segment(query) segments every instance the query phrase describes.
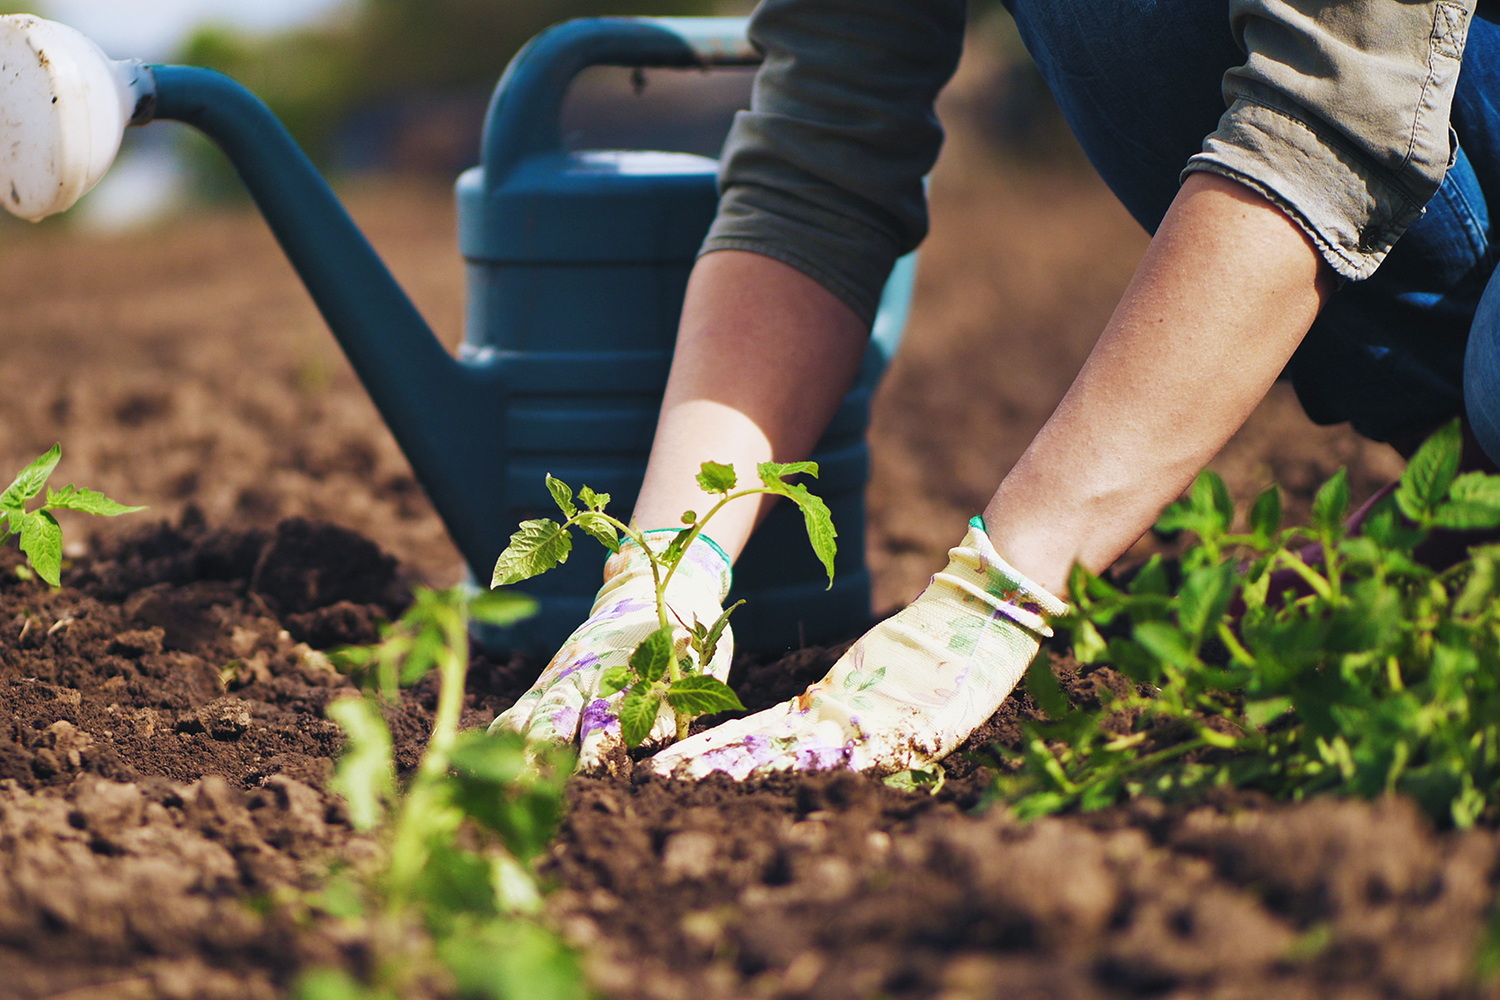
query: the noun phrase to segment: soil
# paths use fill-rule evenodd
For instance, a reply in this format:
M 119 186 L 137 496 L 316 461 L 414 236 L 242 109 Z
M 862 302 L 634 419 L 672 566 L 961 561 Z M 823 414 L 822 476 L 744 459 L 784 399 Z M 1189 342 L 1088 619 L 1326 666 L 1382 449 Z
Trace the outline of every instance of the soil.
M 455 581 L 459 560 L 413 478 L 256 216 L 226 208 L 129 236 L 2 227 L 0 464 L 14 468 L 61 439 L 61 475 L 152 510 L 102 526 L 66 520 L 68 565 L 59 591 L 23 577 L 13 548 L 0 553 L 0 968 L 0 998 L 131 1000 L 285 997 L 300 971 L 320 964 L 358 965 L 369 943 L 337 927 L 297 923 L 278 902 L 370 848 L 326 786 L 341 741 L 322 709 L 348 686 L 322 653 L 373 638 L 418 582 Z M 1283 804 L 1236 796 L 1170 809 L 1154 802 L 1024 825 L 982 799 L 993 742 L 1015 746 L 1032 705 L 1017 696 L 956 756 L 938 795 L 904 792 L 851 773 L 686 783 L 636 776 L 574 779 L 566 819 L 541 869 L 554 885 L 546 916 L 580 949 L 597 990 L 619 1000 L 786 998 L 1443 998 L 1500 995 L 1473 980 L 1475 950 L 1490 921 L 1500 833 L 1434 831 L 1405 800 Z M 933 218 L 908 336 L 882 389 L 873 419 L 869 552 L 881 612 L 912 598 L 1066 388 L 1144 247 L 1144 237 L 1071 153 L 1039 164 L 996 152 L 973 123 L 996 91 L 986 63 L 970 60 L 943 102 L 951 139 L 932 181 Z M 1287 485 L 1294 514 L 1337 466 L 1349 464 L 1358 499 L 1400 472 L 1392 450 L 1307 421 L 1279 387 L 1215 463 L 1242 500 L 1274 478 Z M 347 188 L 353 212 L 450 345 L 461 323 L 462 275 L 446 186 L 408 177 Z M 838 648 L 736 663 L 734 682 L 752 710 L 794 694 L 829 667 Z M 524 690 L 541 664 L 474 656 L 463 724 L 483 725 Z M 427 682 L 410 691 L 392 719 L 401 766 L 414 765 L 436 696 Z M 1058 667 L 1080 699 L 1090 683 Z

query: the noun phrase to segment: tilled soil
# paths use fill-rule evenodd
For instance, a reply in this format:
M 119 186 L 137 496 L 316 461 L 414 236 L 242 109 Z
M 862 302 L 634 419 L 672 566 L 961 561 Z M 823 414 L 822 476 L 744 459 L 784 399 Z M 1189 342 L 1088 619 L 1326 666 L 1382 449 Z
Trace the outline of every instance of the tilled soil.
M 1489 921 L 1500 834 L 1435 832 L 1406 800 L 1277 804 L 1246 796 L 1169 809 L 1150 799 L 1100 814 L 1020 823 L 1003 808 L 982 806 L 991 741 L 1016 746 L 1031 703 L 1017 696 L 951 762 L 949 783 L 936 795 L 898 791 L 861 775 L 839 773 L 686 783 L 648 776 L 574 778 L 566 820 L 540 871 L 553 886 L 546 918 L 583 952 L 594 986 L 609 998 L 815 998 L 1450 997 L 1498 995 L 1474 983 L 1475 949 Z M 350 688 L 319 650 L 370 638 L 405 598 L 396 562 L 349 530 L 293 518 L 269 530 L 211 530 L 194 519 L 141 527 L 73 563 L 56 592 L 19 575 L 10 549 L 0 566 L 0 946 L 0 995 L 24 999 L 282 997 L 301 971 L 323 963 L 360 967 L 370 942 L 345 926 L 296 920 L 284 902 L 317 885 L 332 865 L 370 852 L 325 786 L 341 740 L 322 708 Z M 837 651 L 812 649 L 773 663 L 739 662 L 734 680 L 752 710 L 821 675 Z M 539 665 L 474 656 L 464 723 L 481 725 L 524 690 Z M 427 683 L 409 692 L 392 719 L 402 767 L 415 765 L 436 695 Z M 1078 699 L 1096 682 L 1058 663 Z

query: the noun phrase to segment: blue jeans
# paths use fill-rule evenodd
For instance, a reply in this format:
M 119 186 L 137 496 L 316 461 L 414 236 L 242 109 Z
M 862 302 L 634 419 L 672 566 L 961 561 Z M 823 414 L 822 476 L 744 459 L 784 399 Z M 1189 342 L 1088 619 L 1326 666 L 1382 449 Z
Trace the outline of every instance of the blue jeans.
M 1350 422 L 1358 432 L 1377 440 L 1396 440 L 1426 433 L 1464 411 L 1466 398 L 1482 446 L 1500 460 L 1500 286 L 1492 296 L 1491 320 L 1469 331 L 1497 258 L 1488 203 L 1500 204 L 1500 26 L 1483 3 L 1471 29 L 1451 119 L 1461 147 L 1439 191 L 1370 279 L 1344 284 L 1330 299 L 1285 371 L 1309 416 L 1318 423 Z M 1222 76 L 1245 59 L 1230 33 L 1227 3 L 1202 0 L 1006 0 L 1021 34 L 1084 150 L 1107 184 L 1145 229 L 1154 233 L 1179 187 L 1179 173 L 1223 115 Z M 1487 431 L 1480 422 L 1482 413 L 1493 413 Z

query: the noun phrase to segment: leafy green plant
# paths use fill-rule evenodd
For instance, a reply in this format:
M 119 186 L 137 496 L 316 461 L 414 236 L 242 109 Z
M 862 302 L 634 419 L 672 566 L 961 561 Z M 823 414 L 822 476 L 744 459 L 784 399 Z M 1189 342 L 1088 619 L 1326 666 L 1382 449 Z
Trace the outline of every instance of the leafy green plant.
M 326 713 L 343 727 L 348 742 L 331 785 L 345 798 L 352 825 L 375 834 L 381 851 L 373 865 L 337 874 L 311 903 L 315 910 L 366 925 L 383 948 L 367 983 L 341 970 L 317 969 L 299 983 L 301 1000 L 374 1000 L 405 995 L 422 983 L 479 1000 L 575 1000 L 586 995 L 574 954 L 536 920 L 542 897 L 529 865 L 546 847 L 563 812 L 563 786 L 573 764 L 566 749 L 526 748 L 518 735 L 458 731 L 469 657 L 468 619 L 506 627 L 534 612 L 533 600 L 507 591 L 479 593 L 457 588 L 444 591 L 418 590 L 413 605 L 377 646 L 343 651 L 337 660 L 363 681 L 364 695 L 330 703 Z M 382 711 L 404 686 L 416 683 L 434 669 L 440 681 L 433 727 L 420 762 L 403 790 L 398 783 L 391 734 Z
M 572 548 L 572 527 L 592 536 L 612 552 L 618 552 L 623 537 L 633 541 L 650 560 L 659 626 L 636 647 L 626 664 L 611 669 L 603 678 L 602 691 L 605 695 L 627 691 L 620 708 L 621 735 L 627 746 L 638 746 L 646 739 L 664 701 L 675 710 L 678 740 L 686 737 L 693 719 L 708 713 L 745 708 L 733 690 L 701 669 L 713 656 L 729 617 L 742 601 L 730 607 L 714 622 L 677 622 L 689 633 L 685 649 L 673 641 L 673 616 L 665 598 L 667 586 L 692 542 L 727 503 L 745 497 L 766 494 L 787 497 L 803 512 L 808 538 L 833 583 L 836 532 L 827 505 L 803 485 L 785 482 L 788 477 L 803 474 L 818 476 L 816 462 L 762 463 L 756 468 L 762 484 L 740 489 L 733 465 L 704 462 L 696 479 L 701 490 L 717 499 L 704 516 L 690 510 L 681 515 L 684 526 L 659 553 L 648 547 L 642 531 L 604 512 L 611 498 L 583 486 L 575 497 L 571 487 L 548 474 L 546 483 L 565 520 L 540 519 L 523 521 L 496 563 L 491 587 L 514 584 L 547 571 L 566 561 Z
M 1059 623 L 1085 673 L 1107 664 L 1130 680 L 1123 695 L 1099 684 L 1097 708 L 1071 707 L 1044 653 L 1027 672 L 1027 688 L 1052 721 L 1029 728 L 1018 770 L 998 779 L 997 792 L 1024 815 L 1099 808 L 1138 794 L 1180 798 L 1216 785 L 1253 788 L 1290 800 L 1321 792 L 1368 796 L 1396 790 L 1411 796 L 1437 821 L 1466 827 L 1496 812 L 1500 787 L 1500 545 L 1473 548 L 1468 559 L 1440 573 L 1423 564 L 1413 552 L 1434 528 L 1500 527 L 1500 477 L 1458 471 L 1462 439 L 1457 422 L 1434 435 L 1412 458 L 1395 492 L 1373 507 L 1356 537 L 1343 527 L 1351 494 L 1342 470 L 1318 491 L 1309 526 L 1282 529 L 1280 496 L 1273 486 L 1253 501 L 1246 531 L 1231 532 L 1235 510 L 1222 480 L 1208 472 L 1161 518 L 1161 528 L 1193 532 L 1197 541 L 1181 557 L 1179 583 L 1161 558 L 1153 558 L 1123 588 L 1076 569 L 1069 585 L 1074 608 Z
M 0 538 L 0 545 L 18 534 L 20 547 L 34 572 L 53 587 L 59 586 L 62 560 L 62 530 L 51 511 L 68 510 L 110 517 L 145 509 L 120 504 L 99 492 L 70 484 L 59 490 L 48 487 L 45 502 L 29 511 L 26 504 L 38 497 L 60 460 L 61 446 L 55 446 L 26 466 L 0 496 L 0 519 L 4 525 Z

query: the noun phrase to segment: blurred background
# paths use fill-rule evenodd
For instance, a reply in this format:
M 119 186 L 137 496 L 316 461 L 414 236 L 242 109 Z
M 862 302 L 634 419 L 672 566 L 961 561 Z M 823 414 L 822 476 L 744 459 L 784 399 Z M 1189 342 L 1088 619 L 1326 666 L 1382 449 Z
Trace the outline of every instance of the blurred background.
M 130 132 L 120 161 L 78 208 L 34 227 L 0 215 L 0 330 L 0 464 L 14 468 L 58 440 L 65 446 L 61 475 L 152 509 L 145 517 L 205 517 L 210 524 L 268 525 L 291 515 L 324 518 L 365 533 L 436 585 L 457 579 L 458 559 L 405 461 L 221 155 L 183 126 L 158 122 Z M 867 546 L 879 612 L 895 608 L 918 592 L 1065 392 L 1126 284 L 1147 241 L 1079 151 L 998 1 L 975 0 L 961 68 L 937 104 L 949 139 L 930 179 L 931 235 L 924 243 L 908 330 L 874 404 Z M 29 10 L 79 27 L 114 57 L 206 64 L 241 80 L 268 102 L 319 164 L 439 336 L 452 347 L 462 335 L 464 288 L 451 184 L 477 157 L 484 106 L 507 61 L 528 38 L 558 20 L 596 14 L 746 14 L 742 0 L 50 0 Z M 563 114 L 570 147 L 667 149 L 715 155 L 735 109 L 748 105 L 750 72 L 590 70 L 575 82 Z M 1244 500 L 1275 479 L 1287 487 L 1291 515 L 1304 514 L 1314 488 L 1343 464 L 1362 498 L 1400 472 L 1396 454 L 1340 428 L 1313 428 L 1286 387 L 1280 385 L 1214 463 Z M 1148 534 L 1134 558 L 1158 544 Z M 124 518 L 101 530 L 129 530 Z

